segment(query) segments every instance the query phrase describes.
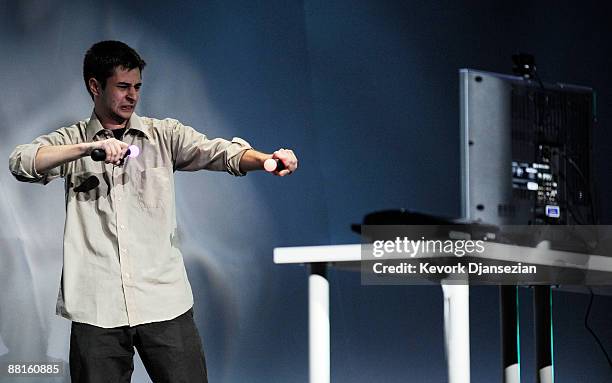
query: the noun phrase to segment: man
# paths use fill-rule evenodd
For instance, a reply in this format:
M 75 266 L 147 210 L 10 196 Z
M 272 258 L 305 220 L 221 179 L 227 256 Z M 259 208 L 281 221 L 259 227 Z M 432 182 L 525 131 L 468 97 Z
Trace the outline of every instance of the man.
M 130 382 L 135 347 L 154 382 L 207 382 L 207 376 L 201 341 L 193 319 L 193 298 L 180 251 L 177 247 L 173 173 L 178 170 L 193 171 L 202 169 L 225 171 L 237 176 L 263 168 L 264 160 L 273 159 L 283 164 L 274 174 L 285 177 L 297 169 L 297 159 L 291 150 L 280 149 L 272 154 L 258 152 L 242 139 L 211 139 L 173 119 L 159 120 L 137 116 L 134 111 L 139 99 L 141 76 L 145 63 L 132 48 L 119 41 L 103 41 L 93 45 L 84 58 L 84 82 L 95 104 L 91 118 L 36 138 L 32 143 L 18 146 L 10 156 L 10 170 L 19 181 L 45 183 L 60 176 L 65 179 L 66 214 L 62 278 L 56 312 L 72 321 L 70 347 L 70 369 L 72 382 Z M 96 162 L 90 156 L 95 149 L 101 149 L 104 161 Z

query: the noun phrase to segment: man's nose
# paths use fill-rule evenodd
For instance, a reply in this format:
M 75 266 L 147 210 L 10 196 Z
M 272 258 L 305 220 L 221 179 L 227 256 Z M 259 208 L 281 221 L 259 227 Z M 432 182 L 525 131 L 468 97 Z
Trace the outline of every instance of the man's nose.
M 127 96 L 132 100 L 136 100 L 138 96 L 138 92 L 135 87 L 130 87 L 128 91 L 128 92 Z

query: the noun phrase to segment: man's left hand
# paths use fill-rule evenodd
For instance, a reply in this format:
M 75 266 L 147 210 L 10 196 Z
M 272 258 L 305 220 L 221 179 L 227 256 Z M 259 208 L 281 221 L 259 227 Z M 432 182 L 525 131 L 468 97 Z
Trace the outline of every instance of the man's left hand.
M 272 158 L 278 160 L 284 164 L 284 170 L 272 172 L 279 176 L 286 176 L 291 174 L 297 169 L 298 165 L 298 160 L 296 156 L 293 151 L 289 149 L 285 149 L 281 148 L 273 153 Z

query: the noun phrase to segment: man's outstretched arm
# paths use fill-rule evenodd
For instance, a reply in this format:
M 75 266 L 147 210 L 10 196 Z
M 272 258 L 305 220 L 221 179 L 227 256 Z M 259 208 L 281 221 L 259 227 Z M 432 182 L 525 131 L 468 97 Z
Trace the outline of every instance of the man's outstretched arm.
M 11 172 L 18 180 L 26 182 L 34 182 L 46 184 L 56 177 L 63 177 L 63 165 L 67 163 L 88 155 L 95 149 L 104 149 L 107 153 L 106 163 L 114 163 L 124 155 L 127 145 L 113 138 L 106 140 L 89 143 L 72 144 L 66 141 L 67 133 L 59 130 L 48 135 L 40 136 L 31 143 L 17 146 L 9 156 L 9 168 Z
M 236 176 L 242 176 L 251 171 L 264 169 L 264 162 L 269 159 L 275 159 L 282 162 L 285 169 L 273 172 L 275 175 L 284 176 L 290 174 L 297 169 L 297 159 L 292 150 L 281 149 L 271 154 L 264 153 L 254 150 L 249 143 L 235 136 L 231 141 L 219 138 L 210 139 L 205 135 L 188 126 L 183 125 L 179 121 L 168 119 L 164 120 L 170 127 L 166 130 L 170 135 L 171 150 L 175 170 L 186 171 L 194 171 L 204 169 L 216 171 L 225 171 Z
M 103 149 L 106 153 L 106 163 L 114 163 L 118 164 L 128 150 L 128 144 L 112 138 L 106 140 L 68 145 L 57 145 L 41 146 L 36 154 L 35 163 L 35 168 L 38 173 L 43 174 L 56 167 L 83 157 L 90 155 L 94 149 Z

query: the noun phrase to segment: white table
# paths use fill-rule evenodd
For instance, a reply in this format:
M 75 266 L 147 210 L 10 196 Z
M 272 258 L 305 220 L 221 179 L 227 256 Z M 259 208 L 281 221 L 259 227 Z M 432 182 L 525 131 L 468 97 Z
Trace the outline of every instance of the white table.
M 326 268 L 329 264 L 344 267 L 359 266 L 362 259 L 360 244 L 343 245 L 292 247 L 274 248 L 274 264 L 310 264 L 309 287 L 309 371 L 310 383 L 330 383 L 330 327 L 329 304 L 329 283 L 326 277 Z M 469 285 L 441 284 L 444 300 L 444 331 L 449 383 L 470 383 L 469 304 Z M 612 273 L 612 257 L 608 257 L 552 250 L 544 243 L 535 248 L 493 243 L 487 243 L 487 259 L 511 261 L 575 269 L 604 271 Z M 518 366 L 508 366 L 504 372 L 506 382 L 519 382 Z M 550 368 L 537 373 L 551 375 Z

